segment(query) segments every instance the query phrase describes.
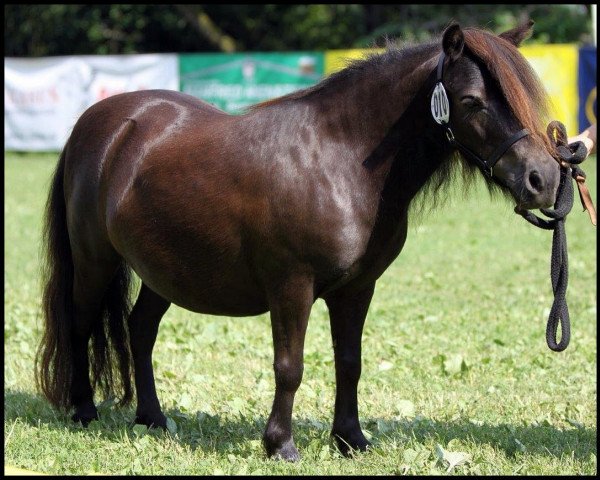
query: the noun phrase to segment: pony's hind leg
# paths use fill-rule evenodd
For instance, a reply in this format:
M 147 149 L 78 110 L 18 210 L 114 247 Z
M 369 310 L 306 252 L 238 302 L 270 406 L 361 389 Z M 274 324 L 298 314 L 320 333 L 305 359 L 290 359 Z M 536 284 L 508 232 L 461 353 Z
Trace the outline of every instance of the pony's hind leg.
M 357 387 L 361 372 L 361 338 L 364 323 L 374 290 L 374 283 L 359 292 L 335 292 L 325 298 L 329 310 L 335 362 L 336 378 L 336 389 L 335 406 L 332 433 L 341 452 L 347 456 L 354 450 L 365 451 L 369 444 L 360 427 L 358 414 Z
M 74 313 L 73 318 L 71 348 L 72 366 L 71 403 L 75 410 L 73 421 L 80 422 L 86 427 L 90 421 L 99 418 L 93 399 L 93 391 L 90 381 L 90 360 L 88 354 L 90 339 L 95 328 L 102 328 L 103 316 L 103 298 L 119 264 L 117 263 L 93 262 L 85 261 L 74 255 L 73 302 Z
M 157 336 L 160 320 L 171 304 L 154 292 L 143 283 L 135 305 L 132 310 L 128 320 L 130 343 L 134 364 L 135 381 L 137 396 L 136 423 L 143 424 L 149 427 L 153 426 L 166 428 L 166 417 L 162 412 L 156 392 L 152 363 L 152 352 Z

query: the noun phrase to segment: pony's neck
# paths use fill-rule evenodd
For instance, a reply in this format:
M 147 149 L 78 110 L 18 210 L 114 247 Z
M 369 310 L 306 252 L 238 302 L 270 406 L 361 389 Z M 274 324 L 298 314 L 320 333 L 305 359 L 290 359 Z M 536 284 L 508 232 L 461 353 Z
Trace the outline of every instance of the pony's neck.
M 322 90 L 316 92 L 315 98 L 322 117 L 326 119 L 328 134 L 336 140 L 356 146 L 360 145 L 364 148 L 363 154 L 375 148 L 409 105 L 435 67 L 438 51 L 434 44 L 396 51 L 392 50 L 353 66 L 338 74 L 323 86 Z
M 365 65 L 371 68 L 359 69 L 341 80 L 347 82 L 336 91 L 332 91 L 324 105 L 339 110 L 335 116 L 327 116 L 327 130 L 336 141 L 345 143 L 353 149 L 352 162 L 361 162 L 366 159 L 373 176 L 379 184 L 382 197 L 387 204 L 399 206 L 407 205 L 451 153 L 452 149 L 444 139 L 442 130 L 437 128 L 431 117 L 428 95 L 433 84 L 439 51 L 437 44 L 430 44 L 402 52 L 386 52 L 379 62 L 369 61 Z

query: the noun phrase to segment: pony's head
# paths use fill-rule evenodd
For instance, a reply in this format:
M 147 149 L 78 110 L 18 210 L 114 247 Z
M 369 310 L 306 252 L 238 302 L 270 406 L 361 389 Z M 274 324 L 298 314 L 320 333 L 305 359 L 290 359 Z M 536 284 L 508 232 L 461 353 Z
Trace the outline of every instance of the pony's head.
M 554 149 L 546 135 L 547 111 L 548 100 L 544 89 L 533 70 L 516 47 L 531 34 L 532 21 L 524 25 L 503 33 L 498 36 L 482 30 L 469 28 L 463 30 L 455 23 L 445 30 L 442 39 L 444 58 L 440 69 L 449 104 L 450 115 L 446 128 L 451 129 L 450 136 L 469 163 L 489 166 L 485 161 L 493 161 L 493 167 L 489 168 L 488 180 L 509 191 L 521 209 L 545 208 L 553 205 L 559 181 L 559 165 L 553 156 Z

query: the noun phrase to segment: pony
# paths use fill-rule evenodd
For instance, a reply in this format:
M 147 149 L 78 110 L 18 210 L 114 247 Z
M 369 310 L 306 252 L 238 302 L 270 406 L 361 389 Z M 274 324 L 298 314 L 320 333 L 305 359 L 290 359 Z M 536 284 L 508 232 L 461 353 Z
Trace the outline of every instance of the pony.
M 552 206 L 559 181 L 559 166 L 544 130 L 548 96 L 517 46 L 530 35 L 533 21 L 498 35 L 452 23 L 435 41 L 396 48 L 354 63 L 310 88 L 252 106 L 240 115 L 230 115 L 194 97 L 173 91 L 151 90 L 114 95 L 95 104 L 81 115 L 61 153 L 51 186 L 45 214 L 44 331 L 35 361 L 38 388 L 56 408 L 74 409 L 72 419 L 85 425 L 98 417 L 93 391 L 119 395 L 123 406 L 137 396 L 136 423 L 166 428 L 166 420 L 156 394 L 152 355 L 160 321 L 171 303 L 198 313 L 244 317 L 270 312 L 274 350 L 275 394 L 263 437 L 267 455 L 291 461 L 300 459 L 291 434 L 294 396 L 302 380 L 304 339 L 312 304 L 321 297 L 328 306 L 335 363 L 336 390 L 332 434 L 344 455 L 370 446 L 359 425 L 357 387 L 361 373 L 361 333 L 377 280 L 402 250 L 407 234 L 409 209 L 416 198 L 431 199 L 457 170 L 467 179 L 481 171 L 490 190 L 513 198 L 520 210 Z M 141 289 L 132 308 L 129 300 L 131 271 L 141 278 Z

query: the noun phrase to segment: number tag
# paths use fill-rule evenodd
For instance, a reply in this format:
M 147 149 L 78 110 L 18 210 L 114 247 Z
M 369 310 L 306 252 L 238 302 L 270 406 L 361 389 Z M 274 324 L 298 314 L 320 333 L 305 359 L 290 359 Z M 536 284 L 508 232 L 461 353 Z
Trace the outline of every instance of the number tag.
M 447 95 L 443 86 L 441 82 L 438 82 L 435 87 L 431 99 L 431 112 L 434 119 L 438 124 L 443 125 L 447 124 L 449 121 L 450 112 L 449 111 L 449 103 Z

